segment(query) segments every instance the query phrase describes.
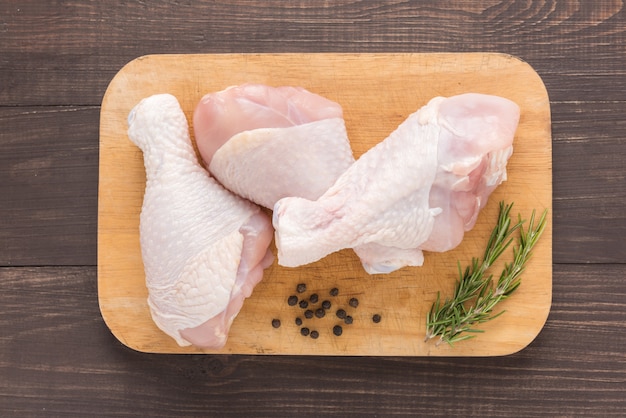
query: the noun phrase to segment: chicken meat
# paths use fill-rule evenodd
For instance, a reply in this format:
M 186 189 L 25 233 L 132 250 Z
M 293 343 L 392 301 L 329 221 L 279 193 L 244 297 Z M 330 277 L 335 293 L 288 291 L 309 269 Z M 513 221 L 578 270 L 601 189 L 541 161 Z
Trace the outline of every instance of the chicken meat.
M 142 150 L 146 176 L 146 185 L 140 219 L 140 242 L 148 292 L 148 303 L 152 317 L 157 326 L 182 346 L 194 345 L 203 348 L 220 348 L 224 346 L 232 323 L 255 286 L 262 278 L 264 269 L 272 263 L 273 257 L 268 248 L 274 234 L 269 218 L 255 205 L 225 190 L 199 163 L 191 142 L 187 120 L 176 98 L 168 94 L 159 94 L 144 99 L 133 108 L 128 117 L 128 137 Z
M 201 156 L 212 175 L 231 191 L 269 209 L 282 197 L 297 196 L 313 200 L 321 196 L 354 161 L 346 130 L 341 106 L 337 103 L 299 87 L 273 87 L 265 85 L 248 83 L 238 86 L 230 87 L 222 91 L 205 95 L 196 106 L 193 121 L 196 142 Z
M 506 98 L 474 93 L 468 93 L 448 98 L 437 97 L 406 119 L 390 136 L 361 156 L 322 196 L 315 200 L 298 197 L 286 197 L 277 202 L 274 208 L 273 218 L 279 265 L 294 267 L 314 262 L 331 253 L 346 248 L 354 248 L 369 273 L 387 273 L 405 266 L 423 265 L 423 250 L 446 251 L 458 245 L 466 232 L 473 227 L 480 210 L 486 203 L 490 194 L 506 177 L 506 165 L 513 149 L 512 145 L 520 114 L 519 106 Z

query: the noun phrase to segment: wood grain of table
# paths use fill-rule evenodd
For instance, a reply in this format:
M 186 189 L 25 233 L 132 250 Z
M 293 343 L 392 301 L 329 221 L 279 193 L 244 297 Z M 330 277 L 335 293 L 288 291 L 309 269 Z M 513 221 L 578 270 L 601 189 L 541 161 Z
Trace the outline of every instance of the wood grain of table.
M 0 416 L 458 416 L 623 416 L 626 404 L 626 205 L 626 4 L 622 1 L 343 1 L 242 1 L 197 3 L 181 1 L 127 2 L 66 1 L 48 2 L 28 1 L 0 3 Z M 110 80 L 128 61 L 146 54 L 231 53 L 236 52 L 495 52 L 512 54 L 528 62 L 544 80 L 551 102 L 553 148 L 553 302 L 545 328 L 527 348 L 510 356 L 475 358 L 264 356 L 242 355 L 173 355 L 137 353 L 119 343 L 104 324 L 98 307 L 96 262 L 99 116 L 102 97 Z

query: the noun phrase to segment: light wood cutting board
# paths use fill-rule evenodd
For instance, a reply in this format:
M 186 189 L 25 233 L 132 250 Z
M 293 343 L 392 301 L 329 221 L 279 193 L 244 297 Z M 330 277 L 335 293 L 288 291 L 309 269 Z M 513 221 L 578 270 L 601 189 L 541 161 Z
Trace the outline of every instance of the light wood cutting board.
M 506 313 L 481 327 L 486 332 L 452 347 L 425 340 L 425 316 L 440 290 L 443 297 L 450 294 L 457 278 L 457 259 L 464 266 L 481 254 L 497 216 L 498 201 L 515 202 L 513 213 L 528 218 L 533 210 L 552 210 L 552 173 L 550 112 L 548 94 L 538 74 L 526 63 L 509 55 L 486 53 L 454 54 L 320 54 L 153 55 L 141 57 L 124 66 L 109 84 L 101 107 L 98 236 L 98 288 L 100 308 L 105 322 L 122 343 L 138 351 L 158 353 L 207 353 L 400 356 L 490 356 L 511 354 L 527 346 L 542 329 L 550 310 L 552 283 L 552 216 L 516 293 L 500 306 Z M 127 114 L 142 98 L 158 93 L 171 93 L 178 98 L 191 124 L 192 111 L 203 94 L 246 82 L 300 86 L 342 104 L 355 158 L 382 140 L 408 116 L 433 97 L 472 92 L 500 95 L 517 102 L 523 110 L 508 168 L 508 180 L 495 191 L 474 228 L 459 247 L 444 254 L 426 253 L 424 267 L 402 269 L 389 275 L 366 275 L 353 251 L 345 250 L 310 265 L 298 268 L 270 267 L 234 322 L 225 348 L 215 351 L 180 347 L 153 324 L 148 310 L 138 233 L 139 216 L 146 182 L 141 151 L 131 143 L 126 134 Z M 308 291 L 332 302 L 331 314 L 305 321 L 309 328 L 319 330 L 319 339 L 302 336 L 294 318 L 303 316 L 303 309 L 286 304 L 298 283 L 307 283 Z M 332 312 L 342 307 L 355 319 L 351 325 L 344 325 L 341 337 L 333 336 L 332 327 L 341 322 Z M 358 297 L 358 308 L 350 308 L 348 299 Z M 275 329 L 271 324 L 273 319 L 281 319 L 282 327 Z M 333 286 L 340 290 L 335 298 L 327 294 Z M 376 313 L 383 319 L 375 324 L 371 318 Z

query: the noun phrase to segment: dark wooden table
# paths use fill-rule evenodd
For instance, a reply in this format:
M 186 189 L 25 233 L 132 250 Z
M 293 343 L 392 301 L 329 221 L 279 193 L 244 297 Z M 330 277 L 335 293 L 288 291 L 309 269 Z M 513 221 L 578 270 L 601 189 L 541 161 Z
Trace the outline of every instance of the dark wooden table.
M 482 416 L 624 416 L 626 412 L 626 162 L 626 6 L 623 1 L 309 1 L 263 1 L 201 2 L 45 1 L 23 0 L 0 3 L 0 417 L 11 416 L 393 416 L 467 415 Z M 401 358 L 204 355 L 150 355 L 131 351 L 116 340 L 104 324 L 98 308 L 96 260 L 99 110 L 107 83 L 126 62 L 147 53 L 322 52 L 506 52 L 520 57 L 531 64 L 547 84 L 552 110 L 554 197 L 553 306 L 544 329 L 529 347 L 514 355 L 495 358 Z

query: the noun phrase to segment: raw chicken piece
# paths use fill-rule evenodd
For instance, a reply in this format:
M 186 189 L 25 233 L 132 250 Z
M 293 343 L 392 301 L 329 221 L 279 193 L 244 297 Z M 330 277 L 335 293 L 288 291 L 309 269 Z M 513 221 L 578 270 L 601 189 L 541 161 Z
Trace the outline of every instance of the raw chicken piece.
M 489 195 L 506 177 L 506 164 L 512 152 L 512 143 L 519 118 L 519 107 L 509 100 L 494 96 L 470 93 L 448 98 L 438 97 L 410 116 L 385 140 L 367 152 L 347 170 L 325 194 L 315 201 L 296 197 L 283 198 L 275 205 L 273 218 L 280 265 L 293 267 L 313 262 L 332 252 L 345 248 L 354 248 L 368 272 L 390 272 L 407 265 L 418 266 L 423 263 L 422 250 L 446 251 L 459 244 L 465 231 L 473 227 L 479 210 L 485 205 Z
M 341 105 L 299 87 L 273 87 L 257 84 L 244 84 L 204 96 L 195 108 L 193 124 L 198 149 L 210 172 L 228 189 L 271 210 L 278 200 L 287 196 L 299 196 L 314 200 L 321 196 L 354 161 L 347 135 Z
M 516 104 L 504 98 L 468 94 L 452 97 L 446 100 L 439 99 L 439 120 L 443 127 L 447 127 L 439 137 L 437 173 L 429 195 L 430 208 L 441 208 L 443 212 L 435 218 L 433 230 L 429 238 L 420 248 L 426 251 L 445 252 L 460 244 L 465 232 L 472 229 L 477 219 L 480 209 L 484 207 L 495 188 L 507 179 L 506 165 L 513 151 L 513 138 L 519 121 L 520 111 Z
M 268 248 L 273 234 L 269 218 L 256 206 L 230 193 L 217 183 L 198 162 L 191 142 L 186 118 L 175 97 L 167 94 L 160 94 L 144 99 L 130 111 L 128 136 L 143 152 L 147 180 L 140 220 L 140 241 L 148 291 L 148 302 L 152 317 L 157 326 L 182 346 L 193 345 L 204 348 L 220 348 L 225 344 L 232 321 L 239 312 L 246 297 L 250 296 L 254 287 L 262 278 L 263 270 L 272 263 L 273 257 Z

